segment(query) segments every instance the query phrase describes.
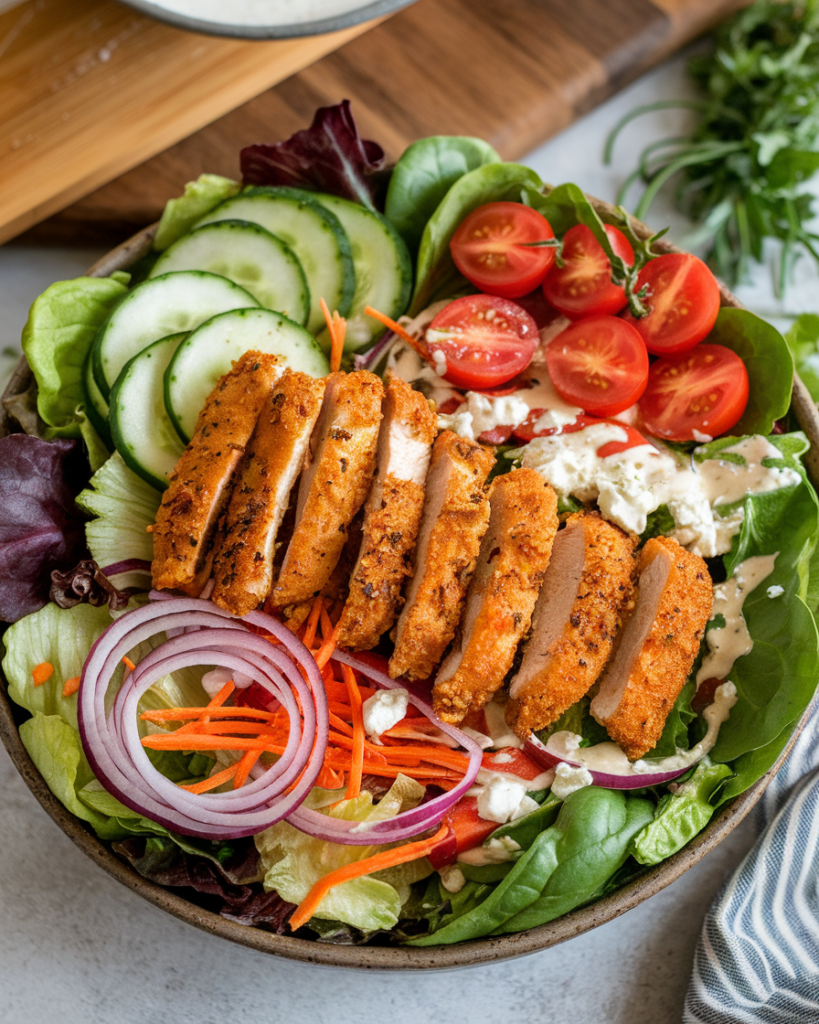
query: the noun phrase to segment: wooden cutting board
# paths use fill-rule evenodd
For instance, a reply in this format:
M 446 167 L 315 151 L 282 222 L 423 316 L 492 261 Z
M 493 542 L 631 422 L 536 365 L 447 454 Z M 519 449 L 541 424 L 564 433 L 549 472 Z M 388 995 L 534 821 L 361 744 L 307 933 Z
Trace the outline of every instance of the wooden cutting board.
M 238 149 L 253 142 L 274 142 L 309 124 L 316 107 L 350 98 L 363 135 L 379 140 L 393 159 L 415 138 L 438 133 L 477 135 L 488 139 L 508 160 L 521 156 L 654 64 L 744 4 L 744 0 L 421 0 L 157 155 L 46 221 L 24 237 L 29 241 L 108 243 L 157 218 L 167 197 L 179 193 L 184 183 L 205 170 L 238 176 Z M 227 108 L 221 95 L 212 112 L 219 115 Z M 210 77 L 199 83 L 199 92 L 211 93 Z M 335 48 L 320 39 L 313 41 L 316 47 Z M 226 44 L 258 47 L 291 44 Z M 28 0 L 37 3 L 61 3 L 65 0 Z M 210 47 L 215 41 L 192 36 Z

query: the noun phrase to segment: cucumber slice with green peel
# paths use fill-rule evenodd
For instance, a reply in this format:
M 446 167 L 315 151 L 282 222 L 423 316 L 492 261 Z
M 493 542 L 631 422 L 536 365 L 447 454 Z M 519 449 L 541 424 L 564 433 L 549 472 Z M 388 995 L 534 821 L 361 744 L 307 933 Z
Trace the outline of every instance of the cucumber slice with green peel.
M 187 443 L 193 435 L 200 411 L 220 378 L 231 369 L 232 363 L 250 350 L 276 355 L 284 366 L 319 378 L 329 372 L 328 360 L 315 338 L 304 328 L 277 312 L 259 308 L 238 310 L 217 315 L 193 331 L 179 347 L 166 371 L 164 381 L 164 401 L 171 421 L 182 439 Z
M 239 220 L 224 220 L 202 226 L 185 235 L 169 247 L 159 258 L 148 276 L 149 280 L 169 271 L 201 270 L 221 275 L 244 288 L 254 296 L 263 307 L 282 312 L 297 323 L 305 324 L 310 310 L 310 292 L 302 266 L 292 249 L 283 241 L 258 224 Z
M 413 275 L 411 259 L 406 244 L 391 223 L 382 215 L 363 206 L 334 196 L 317 193 L 316 198 L 339 219 L 350 240 L 356 278 L 356 289 L 347 318 L 345 351 L 356 351 L 368 346 L 384 333 L 385 328 L 381 323 L 362 313 L 367 304 L 394 319 L 406 312 L 411 296 Z M 319 336 L 320 343 L 329 349 L 329 335 L 326 329 Z
M 319 333 L 325 325 L 319 299 L 324 298 L 330 310 L 336 309 L 343 317 L 349 312 L 355 289 L 355 273 L 349 240 L 338 218 L 328 209 L 322 206 L 311 193 L 287 187 L 260 187 L 247 190 L 221 204 L 197 222 L 196 228 L 219 221 L 240 219 L 257 224 L 284 241 L 295 253 L 305 272 L 310 292 L 310 310 L 306 328 L 313 334 Z
M 111 391 L 110 414 L 111 432 L 114 445 L 127 465 L 144 480 L 161 490 L 168 486 L 168 479 L 183 451 L 184 447 L 165 409 L 163 385 L 164 377 L 168 365 L 187 334 L 177 333 L 154 342 L 136 355 L 123 367 Z
M 108 403 L 102 395 L 96 383 L 93 372 L 93 351 L 89 350 L 84 363 L 82 377 L 86 415 L 97 434 L 111 447 L 111 439 Z
M 141 283 L 115 308 L 101 329 L 92 347 L 94 377 L 103 397 L 108 401 L 111 388 L 127 362 L 150 344 L 171 334 L 190 331 L 215 315 L 229 310 L 259 306 L 258 301 L 244 289 L 222 276 L 202 271 L 182 271 L 168 273 Z

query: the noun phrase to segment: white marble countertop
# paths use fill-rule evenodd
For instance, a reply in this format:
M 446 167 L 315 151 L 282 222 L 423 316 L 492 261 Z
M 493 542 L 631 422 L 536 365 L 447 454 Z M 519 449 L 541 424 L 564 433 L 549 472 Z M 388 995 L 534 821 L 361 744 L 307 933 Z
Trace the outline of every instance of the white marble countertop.
M 583 1024 L 672 1024 L 679 1021 L 694 949 L 704 912 L 715 893 L 754 841 L 754 824 L 748 819 L 703 862 L 657 896 L 621 918 L 558 947 L 522 959 L 457 974 L 389 975 L 315 968 L 275 959 L 197 931 L 141 900 L 94 866 L 44 813 L 17 774 L 4 751 L 0 753 L 0 1019 L 11 1024 L 36 1024 L 54 1019 L 63 1024 L 126 1024 L 157 1020 L 186 1024 L 220 1024 L 224 1021 L 287 1021 L 291 1024 L 338 1024 L 386 1019 L 403 1024 L 435 1018 L 454 1023 L 544 1019 Z M 673 130 L 687 115 L 652 115 L 632 126 L 622 138 L 612 168 L 601 165 L 602 139 L 618 118 L 636 104 L 685 94 L 683 60 L 675 57 L 532 154 L 528 160 L 548 182 L 574 181 L 593 194 L 611 200 L 644 143 Z M 94 250 L 0 247 L 0 382 L 19 354 L 19 338 L 30 301 L 53 280 L 77 276 L 100 254 Z M 773 296 L 768 268 L 762 267 L 738 294 L 754 311 L 771 316 L 785 309 Z M 788 293 L 788 310 L 819 311 L 814 272 L 804 260 L 798 285 Z M 650 218 L 653 225 L 672 224 L 671 238 L 680 240 L 687 226 L 658 202 Z

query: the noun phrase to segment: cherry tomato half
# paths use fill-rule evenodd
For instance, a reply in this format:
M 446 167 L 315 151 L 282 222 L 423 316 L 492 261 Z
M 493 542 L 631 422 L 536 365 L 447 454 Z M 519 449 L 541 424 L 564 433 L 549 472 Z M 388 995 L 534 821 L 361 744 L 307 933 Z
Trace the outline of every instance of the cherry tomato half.
M 472 295 L 455 300 L 436 315 L 427 331 L 426 339 L 431 358 L 440 352 L 446 360 L 445 380 L 459 388 L 480 390 L 493 388 L 509 380 L 529 365 L 540 337 L 534 320 L 524 309 L 506 299 L 488 295 Z
M 582 319 L 574 323 L 555 338 L 546 349 L 546 363 L 554 386 L 561 398 L 595 416 L 608 417 L 620 412 L 636 402 L 644 391 L 648 377 L 648 358 L 642 338 L 630 324 L 617 317 L 602 315 Z
M 648 385 L 638 405 L 643 423 L 648 432 L 660 438 L 677 441 L 701 440 L 726 433 L 739 421 L 745 411 L 749 394 L 749 383 L 747 371 L 741 358 L 729 348 L 713 344 L 702 344 L 688 352 L 659 359 L 650 368 Z
M 509 202 L 494 202 L 478 207 L 463 220 L 450 242 L 450 251 L 458 270 L 476 287 L 482 291 L 507 298 L 522 297 L 539 286 L 555 259 L 555 248 L 532 246 L 528 243 L 552 240 L 555 235 L 548 221 L 537 211 L 521 203 Z
M 638 430 L 627 424 L 614 420 L 607 420 L 581 415 L 574 422 L 562 428 L 562 433 L 572 433 L 600 423 L 611 423 L 623 429 L 627 435 L 624 441 L 608 441 L 598 449 L 596 454 L 602 458 L 623 452 L 630 448 L 647 444 L 647 440 Z M 557 428 L 550 428 L 543 430 L 536 430 L 536 423 L 545 410 L 537 409 L 532 411 L 526 421 L 514 428 L 513 433 L 516 438 L 526 443 L 537 437 L 549 436 L 559 432 Z
M 624 317 L 641 335 L 649 352 L 656 355 L 672 355 L 691 349 L 708 335 L 713 327 L 719 310 L 720 296 L 717 281 L 705 263 L 691 254 L 667 254 L 651 260 L 638 275 L 637 290 L 648 284 L 650 294 L 645 301 L 651 310 L 646 317 L 636 318 L 629 312 Z
M 611 282 L 611 263 L 590 227 L 580 224 L 569 229 L 563 238 L 562 267 L 553 266 L 544 280 L 543 291 L 549 303 L 570 319 L 577 319 L 588 315 L 617 314 L 627 303 L 625 290 Z M 626 237 L 616 227 L 607 225 L 605 229 L 613 249 L 630 267 L 634 261 L 634 252 Z

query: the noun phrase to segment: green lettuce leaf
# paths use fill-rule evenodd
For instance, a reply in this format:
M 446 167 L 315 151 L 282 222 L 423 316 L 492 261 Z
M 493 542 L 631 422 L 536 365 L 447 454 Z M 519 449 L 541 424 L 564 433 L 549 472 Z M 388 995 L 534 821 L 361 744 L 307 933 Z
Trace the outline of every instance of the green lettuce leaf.
M 692 777 L 661 798 L 653 819 L 632 838 L 629 852 L 642 865 L 656 864 L 677 852 L 707 825 L 715 809 L 714 799 L 719 789 L 733 773 L 731 768 L 723 764 L 710 764 L 707 760 L 698 765 Z
M 84 407 L 85 399 L 82 381 L 82 370 L 86 355 L 97 332 L 112 310 L 127 293 L 128 275 L 118 274 L 107 278 L 93 278 L 85 277 L 54 283 L 33 302 L 22 336 L 22 347 L 38 385 L 37 405 L 39 414 L 48 426 L 47 439 L 81 436 L 80 423 L 76 414 L 78 407 Z
M 417 252 L 426 224 L 452 185 L 465 174 L 481 166 L 500 162 L 500 156 L 488 143 L 476 138 L 456 136 L 432 136 L 415 141 L 404 152 L 393 169 L 386 198 L 385 215 L 394 225 L 412 253 Z
M 115 453 L 93 476 L 88 487 L 77 496 L 77 504 L 95 518 L 86 525 L 87 543 L 93 557 L 101 567 L 130 558 L 152 561 L 154 544 L 146 528 L 154 522 L 161 499 L 161 493 L 132 472 L 126 465 L 119 454 Z
M 792 354 L 797 372 L 808 389 L 814 401 L 819 402 L 819 314 L 804 314 L 796 318 L 791 328 L 785 335 L 785 340 Z
M 196 222 L 221 202 L 239 192 L 241 187 L 239 182 L 215 174 L 202 174 L 194 181 L 186 183 L 183 195 L 168 201 L 161 217 L 153 245 L 155 251 L 163 251 L 191 229 Z
M 316 839 L 282 821 L 256 836 L 255 840 L 265 871 L 264 887 L 268 891 L 275 891 L 286 901 L 299 904 L 318 880 L 333 870 L 373 855 L 383 848 L 335 844 Z M 432 874 L 432 869 L 425 857 L 384 871 L 354 879 L 333 887 L 324 898 L 315 914 L 316 918 L 341 922 L 366 931 L 392 928 L 398 921 L 403 903 L 410 899 L 410 885 Z M 385 820 L 417 804 L 424 795 L 423 786 L 400 774 L 389 791 L 376 806 L 370 793 L 364 791 L 356 798 L 340 802 L 325 812 L 330 816 L 345 820 L 366 821 Z

